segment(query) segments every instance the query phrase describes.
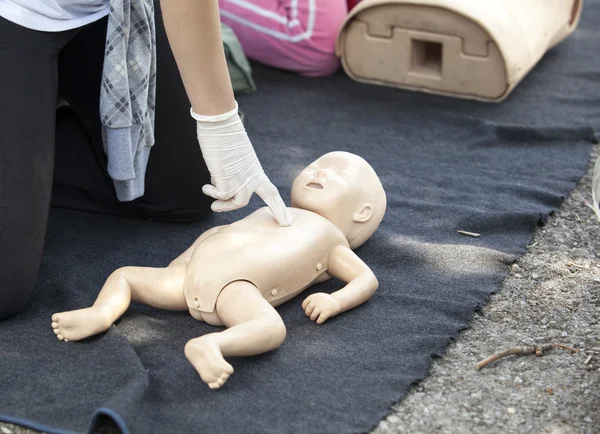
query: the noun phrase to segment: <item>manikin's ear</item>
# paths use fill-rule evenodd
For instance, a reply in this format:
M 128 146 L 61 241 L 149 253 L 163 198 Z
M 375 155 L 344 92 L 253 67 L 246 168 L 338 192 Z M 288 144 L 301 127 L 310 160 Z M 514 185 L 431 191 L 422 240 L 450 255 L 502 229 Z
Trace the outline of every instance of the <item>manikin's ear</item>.
M 372 205 L 368 203 L 364 203 L 353 215 L 353 221 L 357 223 L 364 223 L 368 221 L 372 218 L 373 212 L 373 207 Z

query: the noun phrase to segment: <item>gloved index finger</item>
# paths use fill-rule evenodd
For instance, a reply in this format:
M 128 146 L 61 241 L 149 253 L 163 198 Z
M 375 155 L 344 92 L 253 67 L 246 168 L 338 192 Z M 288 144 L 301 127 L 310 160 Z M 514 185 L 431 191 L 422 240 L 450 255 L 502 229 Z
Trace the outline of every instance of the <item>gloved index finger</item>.
M 277 189 L 268 179 L 267 181 L 259 184 L 255 191 L 257 195 L 259 195 L 271 210 L 278 223 L 282 226 L 291 226 L 292 220 L 289 214 L 286 206 Z

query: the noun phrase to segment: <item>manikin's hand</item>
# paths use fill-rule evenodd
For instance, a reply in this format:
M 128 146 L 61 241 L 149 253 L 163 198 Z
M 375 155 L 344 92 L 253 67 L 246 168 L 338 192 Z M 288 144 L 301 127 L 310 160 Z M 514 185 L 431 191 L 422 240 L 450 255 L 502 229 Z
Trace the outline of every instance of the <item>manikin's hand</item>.
M 323 324 L 328 319 L 340 313 L 341 308 L 339 303 L 332 295 L 324 293 L 315 293 L 305 299 L 302 305 L 306 315 L 309 316 L 312 321 L 316 321 L 317 324 Z
M 211 206 L 213 211 L 218 212 L 231 211 L 247 205 L 253 193 L 258 194 L 269 207 L 279 224 L 283 226 L 289 226 L 291 221 L 285 205 L 277 189 L 270 181 L 264 172 L 239 116 L 236 102 L 236 108 L 230 112 L 215 116 L 204 116 L 196 114 L 191 109 L 191 115 L 197 122 L 197 134 L 201 150 L 211 176 L 211 184 L 203 186 L 203 193 L 217 200 Z

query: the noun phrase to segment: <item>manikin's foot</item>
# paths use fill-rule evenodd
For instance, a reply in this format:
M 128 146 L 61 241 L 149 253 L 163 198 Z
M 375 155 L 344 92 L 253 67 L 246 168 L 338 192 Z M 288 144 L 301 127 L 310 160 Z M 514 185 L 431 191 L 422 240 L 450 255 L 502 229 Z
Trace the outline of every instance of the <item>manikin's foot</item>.
M 223 385 L 234 371 L 233 367 L 225 360 L 217 343 L 211 335 L 207 335 L 202 337 L 194 339 L 188 342 L 185 347 L 185 354 L 188 359 L 196 369 L 204 382 L 208 384 L 211 389 L 218 389 Z
M 112 321 L 101 307 L 93 307 L 54 314 L 52 317 L 52 327 L 59 340 L 70 341 L 77 341 L 105 331 L 112 325 Z

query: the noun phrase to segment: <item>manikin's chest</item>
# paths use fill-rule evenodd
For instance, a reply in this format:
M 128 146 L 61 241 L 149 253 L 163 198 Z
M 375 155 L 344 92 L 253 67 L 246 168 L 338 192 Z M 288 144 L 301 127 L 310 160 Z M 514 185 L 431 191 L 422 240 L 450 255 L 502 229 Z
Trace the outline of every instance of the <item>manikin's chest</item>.
M 198 245 L 189 263 L 184 291 L 189 306 L 204 312 L 212 312 L 219 292 L 228 284 L 237 280 L 245 280 L 251 282 L 259 289 L 266 300 L 275 305 L 280 304 L 304 289 L 326 272 L 328 268 L 328 259 L 331 252 L 337 245 L 348 245 L 345 237 L 331 222 L 311 212 L 292 209 L 293 224 L 289 227 L 281 227 L 275 222 L 267 209 L 263 209 L 240 221 L 223 229 Z M 197 306 L 192 302 L 197 299 Z

